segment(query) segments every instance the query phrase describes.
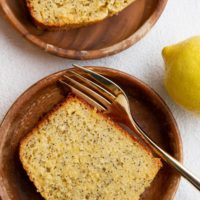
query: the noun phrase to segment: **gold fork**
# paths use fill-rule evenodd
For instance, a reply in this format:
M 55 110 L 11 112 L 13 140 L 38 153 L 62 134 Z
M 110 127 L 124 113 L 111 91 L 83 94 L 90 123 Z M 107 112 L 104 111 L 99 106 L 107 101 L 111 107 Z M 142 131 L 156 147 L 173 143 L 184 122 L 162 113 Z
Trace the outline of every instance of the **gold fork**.
M 73 64 L 75 70 L 71 69 L 65 74 L 61 80 L 59 80 L 62 84 L 66 85 L 76 94 L 81 97 L 85 99 L 95 106 L 98 110 L 107 113 L 114 117 L 121 116 L 116 119 L 121 123 L 126 125 L 133 130 L 143 138 L 147 144 L 151 147 L 153 151 L 167 163 L 174 168 L 184 177 L 191 183 L 200 191 L 200 180 L 196 177 L 179 162 L 165 151 L 161 148 L 142 130 L 138 124 L 133 118 L 131 113 L 128 99 L 125 93 L 117 84 L 105 77 L 89 69 Z

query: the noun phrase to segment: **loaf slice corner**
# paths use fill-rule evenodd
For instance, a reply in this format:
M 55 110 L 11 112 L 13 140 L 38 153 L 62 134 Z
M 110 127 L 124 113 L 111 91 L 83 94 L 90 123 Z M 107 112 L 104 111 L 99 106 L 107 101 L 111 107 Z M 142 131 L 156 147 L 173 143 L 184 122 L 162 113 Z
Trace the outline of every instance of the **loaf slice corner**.
M 35 185 L 37 189 L 45 199 L 52 200 L 77 199 L 125 199 L 138 200 L 146 188 L 149 187 L 162 165 L 160 159 L 156 158 L 124 130 L 104 114 L 100 113 L 81 99 L 75 96 L 69 96 L 64 102 L 44 117 L 40 123 L 21 141 L 19 151 L 19 156 L 23 166 L 30 179 Z

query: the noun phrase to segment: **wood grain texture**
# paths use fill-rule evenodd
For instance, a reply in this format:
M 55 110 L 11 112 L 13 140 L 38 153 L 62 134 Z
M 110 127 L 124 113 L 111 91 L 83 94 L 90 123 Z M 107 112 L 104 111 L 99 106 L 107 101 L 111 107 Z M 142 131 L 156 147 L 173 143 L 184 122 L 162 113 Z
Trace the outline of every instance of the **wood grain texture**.
M 33 128 L 40 118 L 57 104 L 63 100 L 69 91 L 62 88 L 57 81 L 66 71 L 61 71 L 45 78 L 35 84 L 19 97 L 8 112 L 0 127 L 0 164 L 0 196 L 2 196 L 2 200 L 38 200 L 43 198 L 36 192 L 34 185 L 30 181 L 19 160 L 18 155 L 19 141 Z M 110 78 L 122 87 L 128 95 L 133 116 L 144 130 L 149 133 L 149 134 L 153 140 L 173 156 L 180 161 L 182 161 L 182 144 L 179 132 L 175 121 L 171 113 L 166 105 L 156 93 L 149 87 L 137 79 L 131 76 L 119 71 L 101 67 L 92 67 L 90 68 Z M 172 200 L 178 186 L 180 178 L 178 174 L 173 169 L 163 162 L 163 166 L 149 188 L 145 191 L 140 200 Z
M 14 0 L 0 0 L 0 4 L 6 16 L 16 29 L 21 32 L 21 34 L 31 42 L 48 52 L 62 57 L 74 59 L 91 59 L 98 58 L 115 54 L 131 46 L 139 40 L 150 30 L 161 14 L 168 0 L 137 0 L 119 14 L 96 24 L 77 29 L 62 31 L 56 31 L 40 30 L 34 26 L 28 11 L 24 0 L 12 1 Z

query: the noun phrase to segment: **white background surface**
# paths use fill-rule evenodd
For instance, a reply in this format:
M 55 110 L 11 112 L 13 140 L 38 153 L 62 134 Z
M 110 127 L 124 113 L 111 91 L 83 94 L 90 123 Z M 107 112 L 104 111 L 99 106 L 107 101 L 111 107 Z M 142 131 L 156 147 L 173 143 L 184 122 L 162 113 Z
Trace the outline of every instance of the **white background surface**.
M 109 66 L 124 71 L 137 77 L 147 83 L 159 93 L 169 106 L 178 124 L 182 136 L 184 151 L 184 162 L 187 167 L 200 177 L 200 116 L 195 116 L 174 104 L 165 91 L 162 80 L 163 79 L 164 67 L 161 55 L 161 51 L 164 46 L 175 43 L 193 35 L 200 35 L 200 0 L 169 0 L 169 1 L 163 14 L 152 30 L 145 36 L 145 38 L 127 50 L 114 56 L 97 60 L 77 62 L 76 63 L 83 65 L 90 65 Z M 21 37 L 17 31 L 0 16 L 0 121 L 2 120 L 6 112 L 18 96 L 26 89 L 34 83 L 45 76 L 62 69 L 66 69 L 66 66 L 70 66 L 73 61 L 56 57 L 46 53 L 34 46 Z M 176 195 L 175 200 L 200 200 L 200 193 L 183 179 Z

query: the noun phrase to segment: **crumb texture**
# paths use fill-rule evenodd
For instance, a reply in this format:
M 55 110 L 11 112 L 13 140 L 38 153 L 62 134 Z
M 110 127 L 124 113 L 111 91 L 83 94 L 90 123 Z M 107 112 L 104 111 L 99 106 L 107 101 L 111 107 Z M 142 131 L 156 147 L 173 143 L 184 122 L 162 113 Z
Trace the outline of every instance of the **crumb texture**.
M 33 17 L 37 21 L 44 25 L 49 26 L 66 26 L 86 24 L 93 23 L 97 21 L 100 21 L 121 11 L 135 0 L 26 0 L 29 8 Z
M 86 199 L 95 200 L 138 200 L 140 195 L 150 184 L 161 166 L 160 160 L 154 157 L 149 153 L 138 143 L 130 137 L 107 117 L 100 114 L 76 97 L 70 97 L 57 109 L 50 114 L 21 142 L 20 149 L 20 156 L 23 166 L 30 178 L 34 183 L 38 190 L 45 199 L 52 200 L 88 200 Z

